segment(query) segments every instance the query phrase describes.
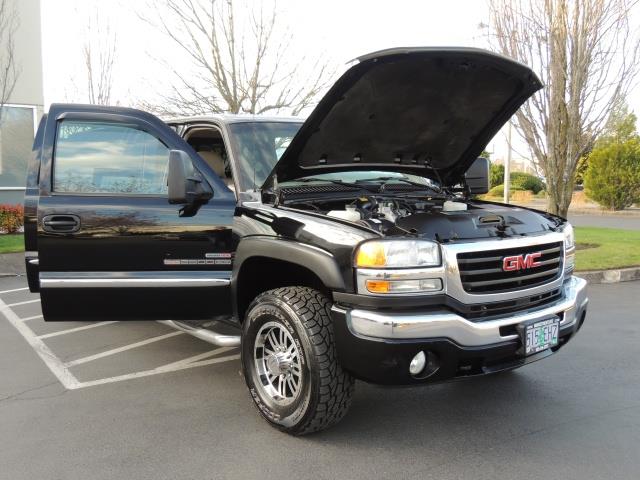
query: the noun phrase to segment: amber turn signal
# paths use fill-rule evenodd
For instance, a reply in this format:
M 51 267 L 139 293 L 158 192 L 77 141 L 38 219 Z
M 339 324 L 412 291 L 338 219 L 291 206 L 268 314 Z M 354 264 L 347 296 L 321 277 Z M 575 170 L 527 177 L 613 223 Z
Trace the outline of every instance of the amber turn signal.
M 389 281 L 367 280 L 366 285 L 367 290 L 372 293 L 389 293 L 391 286 Z

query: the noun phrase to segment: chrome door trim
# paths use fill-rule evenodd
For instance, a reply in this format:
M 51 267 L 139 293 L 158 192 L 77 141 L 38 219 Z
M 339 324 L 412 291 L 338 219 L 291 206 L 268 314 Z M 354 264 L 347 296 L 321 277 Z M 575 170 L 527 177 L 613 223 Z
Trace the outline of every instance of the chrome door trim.
M 214 272 L 208 271 L 183 271 L 177 272 L 155 271 L 145 271 L 137 272 L 40 272 L 39 276 L 41 288 L 145 288 L 152 287 L 156 288 L 195 287 L 211 287 L 226 286 L 230 285 L 231 271 L 225 271 Z

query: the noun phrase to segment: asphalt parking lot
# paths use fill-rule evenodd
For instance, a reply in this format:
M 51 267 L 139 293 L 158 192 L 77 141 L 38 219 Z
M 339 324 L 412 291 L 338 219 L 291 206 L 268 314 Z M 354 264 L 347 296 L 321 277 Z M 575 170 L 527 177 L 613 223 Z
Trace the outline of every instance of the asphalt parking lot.
M 260 419 L 251 404 L 239 371 L 238 350 L 220 349 L 154 322 L 45 324 L 41 319 L 38 296 L 28 292 L 23 277 L 0 278 L 0 477 L 9 479 L 84 479 L 133 478 L 137 479 L 298 478 L 328 479 L 417 478 L 624 479 L 637 478 L 640 467 L 640 370 L 636 363 L 640 333 L 640 282 L 590 286 L 591 307 L 586 324 L 577 337 L 556 356 L 507 374 L 421 388 L 387 389 L 359 383 L 353 407 L 346 419 L 328 432 L 296 439 L 277 432 Z

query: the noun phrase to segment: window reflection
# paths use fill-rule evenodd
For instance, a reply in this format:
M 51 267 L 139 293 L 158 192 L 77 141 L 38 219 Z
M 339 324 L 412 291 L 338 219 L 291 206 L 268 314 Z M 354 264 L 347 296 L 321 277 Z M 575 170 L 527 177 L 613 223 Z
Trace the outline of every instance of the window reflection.
M 167 193 L 168 149 L 163 143 L 149 133 L 128 125 L 91 122 L 66 121 L 59 124 L 54 161 L 54 191 L 59 192 L 84 193 L 119 193 L 163 195 Z
M 300 128 L 301 123 L 285 122 L 243 122 L 230 125 L 232 145 L 238 169 L 240 186 L 242 191 L 260 187 L 288 146 L 290 142 Z

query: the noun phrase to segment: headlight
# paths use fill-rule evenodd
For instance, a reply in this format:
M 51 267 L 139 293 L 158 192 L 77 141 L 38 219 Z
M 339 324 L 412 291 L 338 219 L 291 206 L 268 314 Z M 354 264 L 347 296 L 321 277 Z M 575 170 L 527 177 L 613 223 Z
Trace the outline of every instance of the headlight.
M 568 250 L 575 248 L 575 239 L 574 230 L 571 224 L 567 223 L 563 231 L 564 237 L 564 241 L 565 251 Z
M 369 241 L 362 244 L 356 252 L 355 261 L 355 266 L 362 268 L 399 268 L 440 266 L 440 250 L 438 244 L 434 242 L 421 240 L 392 240 L 390 241 Z

